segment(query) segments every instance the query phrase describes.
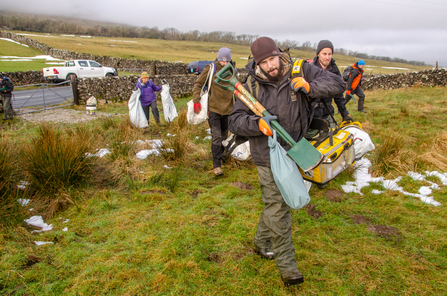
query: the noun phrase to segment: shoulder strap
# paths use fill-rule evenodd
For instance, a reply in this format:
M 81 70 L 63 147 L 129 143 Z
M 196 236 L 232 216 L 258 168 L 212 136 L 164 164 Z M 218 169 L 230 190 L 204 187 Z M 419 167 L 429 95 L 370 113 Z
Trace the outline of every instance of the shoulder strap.
M 301 72 L 303 62 L 305 62 L 306 61 L 302 59 L 298 59 L 294 62 L 292 70 L 292 77 L 303 77 L 302 70 Z
M 250 75 L 249 75 L 247 80 L 247 84 L 249 88 L 250 93 L 257 99 L 258 99 L 259 89 L 259 83 Z

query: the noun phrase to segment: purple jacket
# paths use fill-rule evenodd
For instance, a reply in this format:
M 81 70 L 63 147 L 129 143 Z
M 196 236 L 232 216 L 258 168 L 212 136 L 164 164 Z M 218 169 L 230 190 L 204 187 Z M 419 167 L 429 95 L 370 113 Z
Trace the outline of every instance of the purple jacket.
M 153 91 L 160 91 L 162 88 L 162 86 L 157 86 L 150 80 L 145 84 L 143 84 L 140 78 L 137 82 L 136 87 L 140 89 L 141 93 L 139 98 L 142 106 L 146 106 L 151 104 L 152 102 L 156 100 L 156 96 Z

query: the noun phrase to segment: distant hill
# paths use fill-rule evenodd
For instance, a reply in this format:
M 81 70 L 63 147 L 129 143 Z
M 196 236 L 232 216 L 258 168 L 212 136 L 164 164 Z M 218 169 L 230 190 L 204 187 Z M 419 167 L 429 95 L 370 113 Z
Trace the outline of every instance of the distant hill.
M 201 32 L 197 31 L 181 32 L 174 28 L 167 28 L 160 30 L 156 27 L 151 28 L 143 27 L 138 27 L 117 23 L 96 21 L 58 16 L 42 15 L 13 12 L 0 10 L 0 29 L 44 33 L 75 34 L 110 37 L 136 38 L 157 39 L 175 41 L 190 41 L 213 42 L 242 45 L 249 45 L 259 36 L 245 34 L 237 35 L 233 32 L 216 31 L 210 32 Z M 425 62 L 421 61 L 410 61 L 403 59 L 371 55 L 339 48 L 341 49 L 335 49 L 334 53 L 341 55 L 364 59 L 368 59 L 382 61 L 408 64 L 418 66 L 427 66 Z M 302 43 L 292 40 L 277 41 L 278 46 L 283 49 L 287 48 L 312 52 L 316 51 L 316 44 L 312 44 L 308 41 Z

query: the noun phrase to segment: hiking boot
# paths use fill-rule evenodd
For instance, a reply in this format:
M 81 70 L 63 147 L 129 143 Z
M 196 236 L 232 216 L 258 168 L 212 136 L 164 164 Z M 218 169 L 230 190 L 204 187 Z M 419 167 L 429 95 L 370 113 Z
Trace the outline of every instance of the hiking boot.
M 367 111 L 363 110 L 358 110 L 358 111 L 363 113 L 367 113 Z
M 293 269 L 295 270 L 289 270 L 281 272 L 281 278 L 284 283 L 284 284 L 286 287 L 303 283 L 304 281 L 303 275 L 301 273 L 298 269 Z
M 223 175 L 223 171 L 222 171 L 221 167 L 217 167 L 215 168 L 214 169 L 214 173 L 216 176 L 220 176 Z
M 255 247 L 255 252 L 259 255 L 264 259 L 271 260 L 275 259 L 275 255 L 272 249 L 268 248 L 260 248 L 256 246 Z

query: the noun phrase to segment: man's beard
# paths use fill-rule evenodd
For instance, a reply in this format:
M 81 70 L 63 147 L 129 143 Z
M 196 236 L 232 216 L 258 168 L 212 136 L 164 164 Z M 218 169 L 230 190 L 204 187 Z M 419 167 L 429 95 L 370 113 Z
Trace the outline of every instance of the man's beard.
M 284 68 L 282 63 L 280 60 L 279 67 L 277 68 L 278 72 L 276 76 L 272 76 L 267 72 L 260 68 L 262 73 L 266 76 L 268 80 L 272 82 L 277 83 L 283 78 L 283 72 Z M 275 70 L 276 68 L 272 69 L 268 69 L 271 71 L 271 70 Z

